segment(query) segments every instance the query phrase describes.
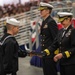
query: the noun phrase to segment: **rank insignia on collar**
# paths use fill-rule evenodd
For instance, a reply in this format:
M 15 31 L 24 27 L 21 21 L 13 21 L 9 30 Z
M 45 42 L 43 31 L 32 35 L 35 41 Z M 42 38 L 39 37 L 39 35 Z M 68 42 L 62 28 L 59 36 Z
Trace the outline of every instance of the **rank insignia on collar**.
M 71 29 L 64 35 L 67 37 L 71 34 Z

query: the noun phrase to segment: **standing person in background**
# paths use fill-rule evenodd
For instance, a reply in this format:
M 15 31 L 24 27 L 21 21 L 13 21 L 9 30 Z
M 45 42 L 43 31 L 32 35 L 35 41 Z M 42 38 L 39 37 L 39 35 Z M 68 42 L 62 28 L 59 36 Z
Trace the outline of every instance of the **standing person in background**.
M 53 6 L 47 3 L 41 2 L 40 3 L 40 7 L 39 8 L 42 19 L 43 17 L 43 22 L 42 23 L 40 35 L 41 35 L 41 51 L 45 51 L 43 50 L 48 51 L 44 49 L 48 48 L 47 47 L 51 45 L 58 32 L 58 28 L 56 22 L 55 21 L 50 15 L 53 8 Z M 42 57 L 43 69 L 44 75 L 57 75 L 56 63 L 55 63 L 53 59 L 54 55 L 54 53 L 52 56 L 48 56 L 50 55 Z
M 18 33 L 19 29 L 20 22 L 18 21 L 14 18 L 9 18 L 11 19 L 7 19 L 6 22 L 6 26 L 7 32 L 4 32 L 4 34 L 2 38 L 1 39 L 2 42 L 6 37 L 10 35 L 11 36 L 13 36 L 9 38 L 4 42 L 3 47 L 3 63 L 4 75 L 8 74 L 17 75 L 16 73 L 18 70 L 18 52 L 19 46 L 14 36 L 15 35 Z
M 54 60 L 56 63 L 59 59 L 60 69 L 60 74 L 63 75 L 75 75 L 75 28 L 73 27 L 72 26 L 72 20 L 73 14 L 72 13 L 64 12 L 58 12 L 59 20 L 60 23 L 61 21 L 61 25 L 62 24 L 64 28 L 60 30 L 60 31 L 53 44 L 46 49 L 50 52 L 48 53 L 49 52 L 45 52 L 50 55 L 58 48 L 59 48 L 59 53 L 58 54 L 54 56 Z

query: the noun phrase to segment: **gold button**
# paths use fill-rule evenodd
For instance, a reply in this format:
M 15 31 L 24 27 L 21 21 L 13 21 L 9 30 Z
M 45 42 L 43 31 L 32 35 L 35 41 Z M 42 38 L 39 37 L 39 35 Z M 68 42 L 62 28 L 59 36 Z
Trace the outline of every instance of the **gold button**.
M 44 46 L 44 45 L 45 44 L 41 45 Z
M 61 45 L 61 42 L 60 43 Z

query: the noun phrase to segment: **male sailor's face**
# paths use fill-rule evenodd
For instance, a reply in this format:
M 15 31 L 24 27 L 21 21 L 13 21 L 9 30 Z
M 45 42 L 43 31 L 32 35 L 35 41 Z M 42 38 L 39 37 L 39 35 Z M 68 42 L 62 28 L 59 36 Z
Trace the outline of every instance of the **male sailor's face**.
M 42 9 L 44 10 L 40 10 L 40 14 L 42 18 L 46 17 L 47 13 L 48 15 L 48 10 L 46 9 Z

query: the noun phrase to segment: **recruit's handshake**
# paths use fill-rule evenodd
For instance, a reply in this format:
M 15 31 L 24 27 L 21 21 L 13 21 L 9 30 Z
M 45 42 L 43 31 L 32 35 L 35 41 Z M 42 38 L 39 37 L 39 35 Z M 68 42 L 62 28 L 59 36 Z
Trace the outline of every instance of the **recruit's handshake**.
M 49 55 L 50 53 L 46 48 L 44 51 L 38 52 L 34 50 L 22 50 L 20 47 L 18 51 L 18 56 L 20 57 L 33 56 L 43 57 Z
M 46 56 L 46 52 L 42 51 L 41 52 L 31 51 L 27 51 L 27 55 L 30 56 L 36 56 L 41 57 Z

